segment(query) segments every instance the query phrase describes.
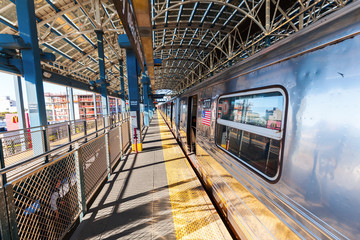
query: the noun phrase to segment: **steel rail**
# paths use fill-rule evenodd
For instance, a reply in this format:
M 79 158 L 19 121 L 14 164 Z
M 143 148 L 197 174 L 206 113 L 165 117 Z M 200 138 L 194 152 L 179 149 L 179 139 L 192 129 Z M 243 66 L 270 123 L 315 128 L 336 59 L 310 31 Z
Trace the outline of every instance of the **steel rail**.
M 40 154 L 28 159 L 21 162 L 19 162 L 9 166 L 2 169 L 0 169 L 0 175 L 7 173 L 16 168 L 22 165 L 24 165 L 32 162 L 38 159 L 38 158 L 45 157 L 51 154 L 51 153 L 55 153 L 55 152 L 82 140 L 83 140 L 89 137 L 90 136 L 100 132 L 103 131 L 103 134 L 102 134 L 95 138 L 96 139 L 101 136 L 105 134 L 105 130 L 108 129 L 114 128 L 114 125 L 106 127 L 104 127 L 96 131 L 84 136 L 55 148 L 44 153 Z M 120 126 L 130 118 L 126 118 L 117 123 L 120 124 L 117 126 Z M 85 142 L 84 146 L 86 144 Z M 115 126 L 116 128 L 116 123 Z

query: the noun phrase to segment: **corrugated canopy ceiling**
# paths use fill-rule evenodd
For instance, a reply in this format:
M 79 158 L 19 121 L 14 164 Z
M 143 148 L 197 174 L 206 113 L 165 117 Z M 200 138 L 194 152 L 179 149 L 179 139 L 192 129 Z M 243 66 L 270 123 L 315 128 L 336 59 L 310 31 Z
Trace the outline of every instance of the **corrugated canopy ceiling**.
M 154 59 L 162 59 L 162 65 L 155 67 L 155 85 L 153 89 L 169 89 L 177 93 L 254 54 L 266 47 L 300 30 L 326 15 L 353 1 L 347 0 L 239 0 L 150 0 L 152 7 L 152 18 L 153 30 L 152 34 L 154 55 Z M 112 0 L 35 0 L 39 42 L 41 49 L 56 54 L 56 63 L 42 63 L 43 69 L 60 73 L 84 82 L 99 79 L 98 58 L 95 29 L 103 29 L 104 35 L 106 72 L 110 82 L 109 91 L 115 91 L 120 89 L 118 60 L 125 58 L 125 51 L 119 48 L 117 41 L 118 35 L 124 33 L 122 25 Z M 0 33 L 18 34 L 15 0 L 1 0 L 0 5 Z M 124 71 L 126 74 L 126 63 Z

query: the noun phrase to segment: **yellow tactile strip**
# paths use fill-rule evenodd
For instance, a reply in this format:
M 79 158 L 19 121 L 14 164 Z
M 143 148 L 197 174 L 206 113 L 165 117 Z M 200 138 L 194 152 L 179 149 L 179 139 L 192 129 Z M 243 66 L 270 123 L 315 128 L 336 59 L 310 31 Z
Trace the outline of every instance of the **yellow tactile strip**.
M 197 154 L 202 156 L 197 159 L 202 167 L 202 168 L 210 178 L 217 185 L 224 195 L 237 211 L 238 213 L 235 212 L 235 220 L 245 236 L 249 239 L 291 239 L 293 240 L 300 239 L 280 218 L 273 213 L 260 201 L 230 174 L 226 169 L 207 153 L 204 149 L 197 145 Z M 228 184 L 220 184 L 224 181 Z
M 177 239 L 209 239 L 213 240 L 224 239 L 232 239 L 232 238 L 219 216 L 188 162 L 181 149 L 176 142 L 166 124 L 158 112 L 158 116 L 165 164 L 166 168 L 171 203 L 174 222 L 175 231 Z

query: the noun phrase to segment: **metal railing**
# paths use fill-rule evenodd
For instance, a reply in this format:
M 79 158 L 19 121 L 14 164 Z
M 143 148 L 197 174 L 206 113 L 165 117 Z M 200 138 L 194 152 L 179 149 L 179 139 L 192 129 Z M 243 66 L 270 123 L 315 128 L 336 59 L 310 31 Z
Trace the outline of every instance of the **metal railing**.
M 62 239 L 78 218 L 82 219 L 87 210 L 86 206 L 94 195 L 101 184 L 110 174 L 115 164 L 119 161 L 130 144 L 129 118 L 127 114 L 123 116 L 113 116 L 103 121 L 109 121 L 110 126 L 92 131 L 97 125 L 90 127 L 91 123 L 82 121 L 84 128 L 76 123 L 69 128 L 68 125 L 60 124 L 56 127 L 51 126 L 39 130 L 45 133 L 41 136 L 55 136 L 55 140 L 48 138 L 50 144 L 66 138 L 66 142 L 46 152 L 6 167 L 0 170 L 1 181 L 0 186 L 0 239 Z M 71 138 L 77 134 L 81 134 L 75 139 Z M 60 153 L 57 149 L 67 149 Z
M 107 117 L 100 117 L 96 119 L 88 120 L 78 120 L 52 124 L 45 126 L 28 128 L 24 129 L 11 131 L 0 134 L 0 150 L 3 154 L 3 159 L 1 160 L 2 168 L 6 167 L 33 157 L 44 152 L 48 151 L 83 137 L 92 133 L 95 133 L 99 130 L 104 129 L 104 123 L 107 118 L 111 126 L 119 122 L 122 118 L 121 113 Z M 98 135 L 91 135 L 86 141 Z

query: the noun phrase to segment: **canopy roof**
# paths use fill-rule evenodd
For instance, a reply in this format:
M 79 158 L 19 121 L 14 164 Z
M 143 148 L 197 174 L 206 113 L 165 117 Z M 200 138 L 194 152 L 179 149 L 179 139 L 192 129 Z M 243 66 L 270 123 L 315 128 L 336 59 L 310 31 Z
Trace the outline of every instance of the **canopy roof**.
M 152 0 L 153 10 L 152 14 L 153 30 L 154 58 L 162 59 L 162 65 L 155 68 L 155 80 L 157 89 L 172 89 L 176 93 L 185 89 L 209 77 L 225 68 L 254 54 L 272 44 L 309 25 L 324 16 L 352 2 L 344 0 L 319 0 L 315 1 L 303 0 L 203 0 Z
M 34 0 L 40 48 L 44 51 L 54 53 L 56 57 L 55 63 L 46 63 L 42 62 L 43 69 L 59 73 L 87 83 L 91 80 L 99 79 L 99 73 L 97 41 L 95 29 L 103 29 L 104 33 L 104 44 L 106 71 L 110 81 L 109 91 L 120 90 L 119 73 L 119 59 L 125 58 L 125 51 L 118 46 L 117 39 L 117 35 L 125 33 L 116 11 L 111 0 L 80 0 L 76 1 L 70 0 Z M 0 33 L 18 34 L 15 0 L 4 0 L 0 2 Z M 126 67 L 124 71 L 126 74 Z
M 153 89 L 168 89 L 178 93 L 220 71 L 225 68 L 258 52 L 262 49 L 298 31 L 316 21 L 322 17 L 352 2 L 352 0 L 202 0 L 150 0 L 152 7 L 152 39 L 154 59 L 162 59 L 162 64 L 155 67 L 155 85 Z M 119 60 L 125 58 L 125 51 L 117 44 L 118 34 L 125 33 L 117 12 L 112 0 L 34 0 L 35 4 L 40 48 L 45 51 L 54 53 L 56 57 L 55 63 L 42 63 L 43 69 L 59 73 L 87 83 L 99 78 L 97 44 L 95 29 L 104 29 L 106 73 L 110 81 L 109 91 L 114 92 L 120 90 L 119 71 Z M 1 0 L 0 5 L 0 33 L 18 34 L 15 0 Z M 124 64 L 125 81 L 126 83 L 126 64 Z

